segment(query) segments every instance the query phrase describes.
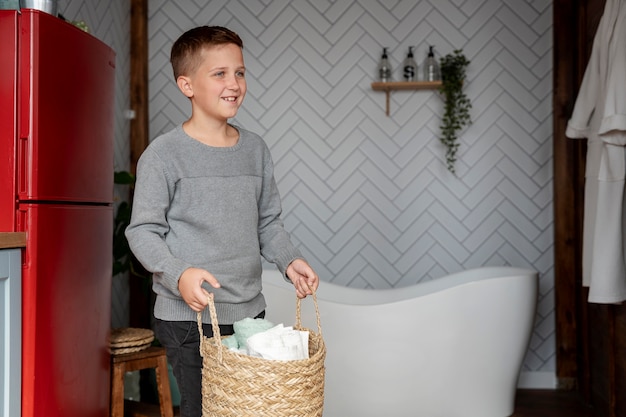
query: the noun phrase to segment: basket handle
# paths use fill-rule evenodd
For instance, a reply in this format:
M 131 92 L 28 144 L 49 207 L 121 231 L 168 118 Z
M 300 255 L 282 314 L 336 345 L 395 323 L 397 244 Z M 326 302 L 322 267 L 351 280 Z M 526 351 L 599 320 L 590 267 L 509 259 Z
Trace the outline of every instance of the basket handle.
M 214 300 L 214 294 L 209 292 L 208 299 L 208 304 L 213 334 L 214 339 L 216 340 L 218 353 L 218 359 L 219 363 L 222 363 L 223 349 L 224 348 L 222 342 L 221 337 Z M 198 327 L 200 338 L 200 352 L 202 357 L 203 348 L 201 348 L 205 338 L 204 339 L 202 324 L 202 313 L 200 310 L 197 314 Z
M 321 321 L 316 293 L 314 290 L 312 294 L 316 316 L 318 331 L 319 336 L 322 337 Z M 301 299 L 296 296 L 296 320 L 295 327 L 302 328 L 301 319 Z
M 213 292 L 208 294 L 208 305 L 213 333 L 213 336 L 217 344 L 218 356 L 218 361 L 222 364 L 223 351 L 224 347 L 222 342 L 215 305 Z M 321 321 L 316 293 L 313 290 L 312 297 L 313 299 L 319 336 L 322 337 Z M 301 319 L 301 299 L 296 296 L 296 322 L 295 327 L 302 328 Z M 200 346 L 204 343 L 204 339 L 202 324 L 202 312 L 197 312 L 198 329 L 200 337 Z M 199 348 L 202 356 L 203 349 Z

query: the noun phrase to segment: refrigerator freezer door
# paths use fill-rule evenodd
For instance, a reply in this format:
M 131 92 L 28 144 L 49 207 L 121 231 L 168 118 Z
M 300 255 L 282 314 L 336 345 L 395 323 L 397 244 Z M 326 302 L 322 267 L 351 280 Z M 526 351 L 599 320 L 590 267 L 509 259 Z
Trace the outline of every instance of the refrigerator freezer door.
M 109 417 L 110 360 L 108 339 L 111 325 L 112 217 L 112 207 L 42 204 L 22 204 L 19 213 L 19 227 L 29 231 L 22 275 L 23 306 L 22 373 L 22 417 Z
M 16 204 L 15 162 L 17 129 L 16 123 L 17 119 L 17 86 L 16 82 L 17 76 L 17 26 L 18 19 L 16 11 L 0 11 L 0 116 L 0 231 L 6 232 L 13 231 L 15 226 Z
M 20 18 L 18 93 L 19 101 L 17 154 L 18 158 L 17 174 L 19 199 L 33 201 L 112 202 L 113 188 L 114 86 L 115 54 L 112 49 L 93 36 L 64 21 L 44 12 L 23 9 Z

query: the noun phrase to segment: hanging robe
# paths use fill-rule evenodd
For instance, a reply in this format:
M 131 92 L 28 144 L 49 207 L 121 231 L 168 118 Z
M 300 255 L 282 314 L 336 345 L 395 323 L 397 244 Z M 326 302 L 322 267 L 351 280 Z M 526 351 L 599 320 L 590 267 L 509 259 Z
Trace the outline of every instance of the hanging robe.
M 566 130 L 566 136 L 573 138 L 587 138 L 587 159 L 586 163 L 583 244 L 583 285 L 589 287 L 588 302 L 601 303 L 619 303 L 626 300 L 626 246 L 624 189 L 626 173 L 626 0 L 607 0 L 594 40 L 590 60 L 586 69 L 572 115 Z

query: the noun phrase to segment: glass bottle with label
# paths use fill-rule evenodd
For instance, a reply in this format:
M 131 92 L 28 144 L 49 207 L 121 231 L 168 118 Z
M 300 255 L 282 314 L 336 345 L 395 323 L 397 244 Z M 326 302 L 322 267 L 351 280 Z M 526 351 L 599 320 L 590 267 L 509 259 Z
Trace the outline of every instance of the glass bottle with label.
M 424 77 L 424 81 L 440 81 L 440 70 L 437 61 L 434 56 L 434 46 L 430 46 L 428 54 L 425 60 L 423 65 Z
M 403 66 L 403 76 L 405 81 L 417 81 L 417 65 L 414 59 L 413 51 L 413 47 L 410 45 L 407 56 L 404 61 Z
M 378 69 L 379 79 L 382 82 L 387 82 L 391 81 L 391 68 L 388 57 L 387 52 L 387 47 L 383 48 L 383 52 Z

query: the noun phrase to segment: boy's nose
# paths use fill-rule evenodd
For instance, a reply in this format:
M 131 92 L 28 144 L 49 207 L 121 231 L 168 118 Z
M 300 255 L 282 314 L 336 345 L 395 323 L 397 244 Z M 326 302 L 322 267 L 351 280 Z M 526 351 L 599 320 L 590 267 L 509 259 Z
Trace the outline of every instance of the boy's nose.
M 227 87 L 230 89 L 236 90 L 240 89 L 240 79 L 236 76 L 232 76 L 228 78 L 228 80 Z

